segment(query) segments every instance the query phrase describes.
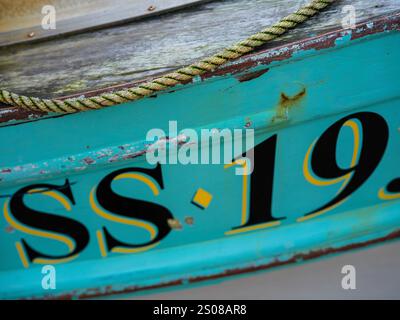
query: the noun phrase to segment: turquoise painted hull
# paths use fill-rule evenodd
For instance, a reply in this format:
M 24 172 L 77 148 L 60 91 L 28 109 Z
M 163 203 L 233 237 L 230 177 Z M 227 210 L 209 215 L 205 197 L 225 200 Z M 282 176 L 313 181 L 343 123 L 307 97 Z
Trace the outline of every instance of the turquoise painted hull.
M 244 57 L 213 74 L 153 98 L 97 111 L 25 121 L 4 122 L 0 128 L 0 203 L 2 210 L 0 240 L 2 256 L 0 264 L 0 298 L 81 298 L 159 288 L 168 285 L 180 285 L 297 262 L 400 236 L 399 176 L 400 119 L 398 115 L 400 104 L 400 51 L 399 14 L 360 26 L 359 29 L 333 32 L 323 36 Z M 193 128 L 199 131 L 206 128 L 255 129 L 255 171 L 247 179 L 235 174 L 234 168 L 223 164 L 207 165 L 166 164 L 155 166 L 146 162 L 147 132 L 153 127 L 169 132 L 168 123 L 173 120 L 178 122 L 178 129 Z M 56 290 L 45 290 L 42 285 L 42 267 L 49 264 L 55 266 L 57 283 Z

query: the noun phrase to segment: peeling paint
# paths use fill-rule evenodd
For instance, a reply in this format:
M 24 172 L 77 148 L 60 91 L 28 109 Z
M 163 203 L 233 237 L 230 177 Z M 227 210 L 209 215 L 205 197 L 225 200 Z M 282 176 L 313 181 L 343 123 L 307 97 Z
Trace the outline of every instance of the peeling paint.
M 246 73 L 237 77 L 237 78 L 239 81 L 240 82 L 244 82 L 252 80 L 257 78 L 261 76 L 267 72 L 268 72 L 269 69 L 267 68 L 268 69 L 263 69 L 261 70 L 248 73 Z

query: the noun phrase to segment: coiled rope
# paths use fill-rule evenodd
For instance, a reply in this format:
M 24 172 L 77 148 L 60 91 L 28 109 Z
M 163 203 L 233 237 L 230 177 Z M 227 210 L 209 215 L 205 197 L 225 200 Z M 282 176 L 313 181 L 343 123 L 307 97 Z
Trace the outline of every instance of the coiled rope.
M 20 95 L 4 90 L 0 90 L 0 102 L 28 110 L 33 111 L 64 113 L 72 113 L 103 108 L 141 99 L 145 97 L 153 95 L 157 92 L 171 88 L 178 84 L 186 83 L 190 81 L 195 77 L 214 70 L 229 61 L 240 57 L 252 51 L 268 42 L 281 36 L 291 29 L 311 18 L 336 0 L 314 0 L 294 13 L 287 16 L 277 23 L 232 46 L 227 48 L 211 57 L 205 58 L 198 62 L 132 88 L 103 94 L 86 98 L 84 97 L 64 99 L 44 99 Z

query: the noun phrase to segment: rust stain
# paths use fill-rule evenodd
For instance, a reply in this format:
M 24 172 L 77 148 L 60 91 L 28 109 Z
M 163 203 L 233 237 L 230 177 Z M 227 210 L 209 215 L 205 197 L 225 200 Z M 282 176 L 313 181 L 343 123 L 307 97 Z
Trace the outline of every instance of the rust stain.
M 239 81 L 240 82 L 244 82 L 252 80 L 261 76 L 270 70 L 267 68 L 265 69 L 253 72 L 243 74 L 243 75 L 237 77 L 237 78 Z
M 301 91 L 293 96 L 289 96 L 283 92 L 280 94 L 280 98 L 279 102 L 277 106 L 276 115 L 272 120 L 272 122 L 274 122 L 280 120 L 286 120 L 288 119 L 288 115 L 289 109 L 293 108 L 299 105 L 307 94 L 305 86 Z
M 194 223 L 194 218 L 190 216 L 186 217 L 185 218 L 185 223 L 189 225 L 193 225 Z
M 290 97 L 284 93 L 281 93 L 279 105 L 280 108 L 290 108 L 295 106 L 299 104 L 301 100 L 306 94 L 306 90 L 304 87 L 299 93 L 291 97 Z

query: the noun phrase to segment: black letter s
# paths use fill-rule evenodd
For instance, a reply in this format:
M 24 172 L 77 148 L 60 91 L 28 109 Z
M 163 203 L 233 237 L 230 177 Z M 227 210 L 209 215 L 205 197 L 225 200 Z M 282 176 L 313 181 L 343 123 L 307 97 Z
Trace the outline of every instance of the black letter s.
M 90 197 L 91 206 L 96 213 L 108 220 L 120 223 L 141 227 L 150 232 L 151 240 L 145 243 L 139 244 L 131 244 L 123 242 L 117 239 L 104 227 L 103 228 L 107 250 L 122 253 L 131 253 L 145 250 L 156 244 L 168 235 L 171 229 L 168 223 L 168 219 L 173 219 L 173 216 L 168 209 L 160 205 L 146 201 L 126 197 L 116 194 L 112 189 L 112 182 L 121 179 L 131 179 L 138 180 L 146 184 L 152 191 L 154 195 L 158 195 L 159 189 L 164 189 L 162 176 L 161 167 L 158 163 L 156 168 L 152 169 L 136 168 L 126 168 L 115 171 L 103 178 L 95 190 L 92 190 Z M 112 214 L 107 213 L 97 206 L 94 200 L 94 193 L 95 192 L 97 201 L 100 206 Z M 142 221 L 150 222 L 152 225 L 148 224 Z M 152 181 L 157 181 L 157 185 Z
M 70 203 L 75 204 L 70 184 L 68 180 L 61 186 L 50 184 L 38 184 L 32 185 L 22 188 L 15 193 L 10 200 L 9 205 L 6 203 L 4 207 L 4 214 L 7 221 L 15 228 L 25 233 L 55 240 L 65 243 L 69 249 L 69 253 L 60 255 L 52 255 L 42 253 L 32 247 L 23 239 L 21 239 L 22 245 L 30 262 L 40 263 L 44 264 L 49 263 L 56 263 L 63 262 L 67 259 L 72 260 L 85 248 L 89 241 L 89 235 L 88 231 L 84 225 L 72 219 L 39 211 L 32 209 L 25 205 L 24 198 L 27 195 L 39 194 L 49 196 L 53 198 L 63 205 L 68 211 L 71 210 Z

